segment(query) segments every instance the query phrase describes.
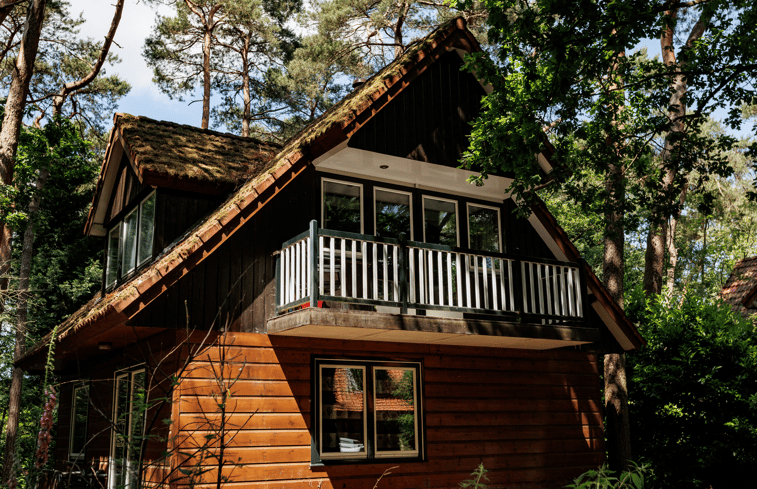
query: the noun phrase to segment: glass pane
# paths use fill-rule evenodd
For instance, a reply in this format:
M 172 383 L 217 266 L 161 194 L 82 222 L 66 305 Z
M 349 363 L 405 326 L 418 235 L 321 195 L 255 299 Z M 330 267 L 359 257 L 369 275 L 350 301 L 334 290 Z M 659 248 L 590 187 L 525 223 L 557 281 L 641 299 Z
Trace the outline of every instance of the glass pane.
M 472 249 L 495 252 L 500 252 L 499 239 L 499 213 L 497 209 L 486 208 L 473 205 L 469 205 L 469 223 L 470 245 Z
M 79 454 L 83 453 L 86 443 L 88 404 L 88 387 L 84 386 L 74 388 L 74 396 L 72 414 L 72 429 L 71 454 Z
M 365 404 L 364 381 L 365 368 L 361 367 L 354 368 L 323 366 L 321 370 L 320 386 L 321 390 L 321 454 L 328 454 L 340 453 L 344 454 L 365 455 Z
M 424 197 L 424 212 L 425 242 L 430 243 L 452 246 L 457 246 L 457 236 L 456 203 L 453 202 L 437 200 L 432 198 Z
M 153 246 L 156 194 L 153 193 L 150 197 L 141 204 L 140 213 L 139 232 L 138 255 L 138 264 L 140 265 L 150 259 L 152 255 Z
M 323 181 L 324 203 L 324 220 L 323 227 L 327 229 L 337 230 L 357 233 L 361 233 L 361 190 L 360 186 L 338 182 Z
M 416 452 L 415 374 L 415 369 L 391 368 L 382 368 L 376 367 L 374 371 L 375 401 L 375 412 L 376 452 Z
M 119 244 L 120 226 L 118 226 L 110 232 L 108 239 L 108 248 L 106 262 L 106 287 L 109 287 L 115 283 L 118 277 Z
M 127 430 L 129 415 L 129 395 L 130 391 L 128 379 L 128 376 L 124 375 L 117 378 L 116 383 L 116 407 L 114 415 L 115 419 L 115 436 L 113 452 L 113 470 L 112 475 L 114 480 L 112 487 L 124 487 L 126 483 L 125 472 L 125 461 L 127 457 L 128 443 L 127 445 L 128 435 Z
M 141 448 L 144 435 L 145 413 L 147 406 L 145 383 L 145 371 L 140 371 L 132 374 L 132 387 L 130 407 L 131 411 L 131 420 L 128 459 L 127 463 L 128 473 L 128 483 L 131 488 L 138 487 L 137 483 L 139 472 L 139 464 Z
M 410 195 L 402 193 L 393 192 L 376 189 L 376 235 L 384 237 L 398 238 L 400 233 L 404 232 L 408 240 L 411 239 L 411 224 Z
M 122 275 L 126 274 L 134 269 L 136 264 L 136 246 L 138 213 L 135 210 L 124 219 L 123 228 L 123 240 Z

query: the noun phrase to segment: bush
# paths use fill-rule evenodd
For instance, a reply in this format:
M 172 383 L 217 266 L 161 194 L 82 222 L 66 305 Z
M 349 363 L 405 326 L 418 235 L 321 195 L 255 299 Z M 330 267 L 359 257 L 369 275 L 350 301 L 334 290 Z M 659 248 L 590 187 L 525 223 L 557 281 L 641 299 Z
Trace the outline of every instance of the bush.
M 613 476 L 613 471 L 607 469 L 605 465 L 601 466 L 598 470 L 591 470 L 582 474 L 574 480 L 574 483 L 566 486 L 567 489 L 643 489 L 646 487 L 653 487 L 647 482 L 652 473 L 650 467 L 644 464 L 640 465 L 630 462 L 631 467 L 626 471 L 622 472 L 617 478 Z
M 659 488 L 679 488 L 736 487 L 751 478 L 751 473 L 757 465 L 757 335 L 754 325 L 732 312 L 727 305 L 691 296 L 685 298 L 679 306 L 666 306 L 658 300 L 645 301 L 642 295 L 636 294 L 629 304 L 628 312 L 649 344 L 628 357 L 630 416 L 634 455 L 650 461 L 654 465 Z

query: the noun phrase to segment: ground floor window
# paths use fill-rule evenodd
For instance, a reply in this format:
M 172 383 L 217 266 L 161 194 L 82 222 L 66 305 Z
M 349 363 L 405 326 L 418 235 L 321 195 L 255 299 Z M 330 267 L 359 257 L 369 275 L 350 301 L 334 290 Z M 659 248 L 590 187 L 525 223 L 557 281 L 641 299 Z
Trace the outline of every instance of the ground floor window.
M 111 444 L 110 471 L 108 481 L 109 489 L 133 489 L 139 487 L 139 469 L 141 457 L 141 449 L 144 433 L 146 403 L 145 372 L 144 368 L 117 374 L 115 380 L 114 405 L 113 423 L 114 427 Z
M 82 381 L 75 384 L 73 390 L 70 430 L 69 447 L 69 459 L 74 460 L 79 460 L 83 458 L 87 439 L 87 422 L 89 403 L 89 387 L 87 382 Z
M 393 362 L 377 361 L 316 359 L 314 371 L 315 377 L 316 410 L 314 424 L 316 431 L 314 438 L 320 460 L 361 460 L 387 458 L 422 458 L 421 395 L 421 364 L 414 362 Z

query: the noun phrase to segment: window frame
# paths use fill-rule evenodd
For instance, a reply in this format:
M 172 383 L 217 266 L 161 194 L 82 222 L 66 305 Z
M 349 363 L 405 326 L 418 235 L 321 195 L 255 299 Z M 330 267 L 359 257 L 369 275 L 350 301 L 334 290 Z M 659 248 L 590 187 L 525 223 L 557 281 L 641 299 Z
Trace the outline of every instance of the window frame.
M 104 272 L 104 285 L 106 290 L 112 289 L 125 279 L 131 276 L 144 265 L 152 261 L 154 254 L 156 212 L 153 210 L 152 221 L 152 236 L 149 254 L 144 259 L 140 261 L 141 235 L 144 206 L 149 199 L 156 199 L 157 206 L 157 190 L 153 189 L 131 209 L 126 213 L 108 230 Z M 125 251 L 127 227 L 126 220 L 136 213 L 136 228 L 133 246 L 134 264 L 127 270 L 125 261 L 126 255 Z M 109 260 L 111 249 L 111 237 L 116 232 L 118 236 L 118 241 L 115 277 L 112 281 L 108 281 L 108 273 L 113 269 Z
M 108 463 L 107 489 L 133 489 L 141 486 L 140 481 L 133 481 L 130 476 L 131 452 L 131 439 L 133 435 L 134 421 L 135 383 L 134 378 L 141 373 L 144 377 L 145 384 L 147 379 L 147 369 L 145 365 L 140 365 L 127 369 L 114 372 L 113 395 L 113 418 Z M 121 485 L 116 482 L 118 466 L 116 459 L 117 440 L 119 435 L 116 430 L 119 423 L 119 382 L 122 378 L 126 381 L 128 387 L 126 420 L 125 421 L 128 433 L 126 437 L 126 453 L 125 462 L 119 469 L 125 473 L 118 479 L 125 478 Z M 146 425 L 147 416 L 143 414 L 141 431 L 144 437 Z M 145 393 L 148 385 L 144 385 Z
M 439 244 L 437 243 L 429 243 L 426 234 L 426 219 L 425 215 L 426 205 L 426 198 L 439 201 L 453 203 L 455 207 L 455 216 L 456 242 L 455 247 L 460 247 L 459 207 L 459 199 L 453 199 L 425 194 L 421 194 L 422 218 L 423 242 L 431 244 Z
M 408 196 L 409 204 L 409 210 L 410 214 L 409 216 L 410 222 L 409 231 L 410 233 L 407 239 L 413 242 L 414 238 L 414 223 L 413 192 L 387 188 L 385 187 L 373 186 L 373 224 L 374 234 L 378 236 L 378 214 L 377 209 L 378 205 L 377 195 L 377 191 L 399 194 Z
M 360 211 L 359 209 L 360 223 L 360 229 L 359 234 L 364 234 L 365 226 L 365 221 L 364 214 L 365 210 L 364 197 L 364 187 L 363 183 L 349 181 L 336 179 L 334 178 L 322 177 L 321 180 L 320 211 L 321 223 L 321 227 L 328 229 L 325 225 L 326 221 L 325 200 L 325 189 L 326 183 L 333 183 L 350 186 L 359 187 Z
M 395 360 L 352 358 L 334 358 L 313 355 L 312 360 L 311 397 L 312 401 L 311 424 L 313 431 L 312 435 L 311 466 L 317 466 L 343 464 L 361 464 L 383 463 L 393 461 L 425 461 L 426 454 L 425 429 L 425 417 L 423 397 L 423 363 L 418 360 Z M 365 451 L 358 453 L 323 453 L 322 402 L 322 368 L 364 368 L 363 394 Z M 414 372 L 413 380 L 415 440 L 415 450 L 406 452 L 398 451 L 380 451 L 376 449 L 378 434 L 376 415 L 376 373 L 377 369 L 392 370 L 409 370 Z
M 69 432 L 69 441 L 68 454 L 69 460 L 82 460 L 85 456 L 87 437 L 89 402 L 89 381 L 82 381 L 74 383 L 72 393 L 71 412 Z M 83 400 L 87 406 L 87 412 L 83 426 L 85 442 L 81 448 L 81 451 L 75 452 L 74 447 L 75 433 L 77 426 L 76 420 L 77 412 L 77 403 L 78 399 L 77 395 L 79 391 L 85 391 Z
M 502 232 L 502 216 L 500 207 L 473 202 L 468 201 L 466 205 L 467 232 L 468 236 L 468 248 L 473 249 L 470 219 L 470 207 L 477 207 L 485 209 L 493 210 L 497 212 L 497 229 L 498 249 L 497 251 L 485 250 L 475 250 L 480 251 L 498 253 L 503 253 Z

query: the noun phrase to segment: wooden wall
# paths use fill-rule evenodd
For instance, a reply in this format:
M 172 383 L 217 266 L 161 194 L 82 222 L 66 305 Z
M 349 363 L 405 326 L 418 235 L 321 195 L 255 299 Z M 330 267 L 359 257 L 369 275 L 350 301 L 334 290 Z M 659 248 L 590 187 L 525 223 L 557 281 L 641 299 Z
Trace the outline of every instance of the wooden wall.
M 174 241 L 188 231 L 199 220 L 215 209 L 223 202 L 223 198 L 214 196 L 184 192 L 160 188 L 157 192 L 154 246 L 155 254 L 159 253 Z
M 124 152 L 119 168 L 115 186 L 111 195 L 111 199 L 109 203 L 106 221 L 106 227 L 109 226 L 109 222 L 120 215 L 123 210 L 127 206 L 136 198 L 149 187 L 140 183 L 129 162 L 126 154 Z
M 243 333 L 228 335 L 225 349 L 216 346 L 197 358 L 179 385 L 181 401 L 174 418 L 185 450 L 189 450 L 224 419 L 233 438 L 226 448 L 225 460 L 230 464 L 222 472 L 234 486 L 271 489 L 308 487 L 370 489 L 385 469 L 396 464 L 400 466 L 382 481 L 379 487 L 406 488 L 455 488 L 482 462 L 488 470 L 492 487 L 558 487 L 579 474 L 604 462 L 599 380 L 596 354 L 569 350 L 541 352 L 517 350 L 306 339 Z M 422 361 L 424 366 L 423 389 L 424 393 L 427 461 L 410 463 L 361 463 L 310 468 L 311 355 Z M 215 370 L 220 372 L 222 351 L 226 358 L 226 373 L 239 376 L 223 417 L 213 396 L 217 392 Z M 215 470 L 204 475 L 206 481 L 216 478 Z
M 462 61 L 457 52 L 449 51 L 417 78 L 386 107 L 363 126 L 349 141 L 350 147 L 449 166 L 457 167 L 461 156 L 468 146 L 467 137 L 470 132 L 470 122 L 479 114 L 481 97 L 486 93 L 472 74 L 461 71 Z

